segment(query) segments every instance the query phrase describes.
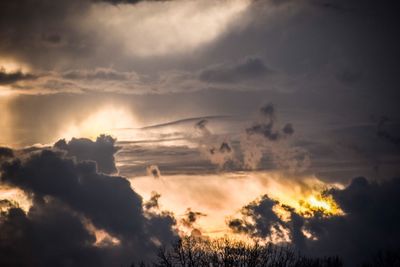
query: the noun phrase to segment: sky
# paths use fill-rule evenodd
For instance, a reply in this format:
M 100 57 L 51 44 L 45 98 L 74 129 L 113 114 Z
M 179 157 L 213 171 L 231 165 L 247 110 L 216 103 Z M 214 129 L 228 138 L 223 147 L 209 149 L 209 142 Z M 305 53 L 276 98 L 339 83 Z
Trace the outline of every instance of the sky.
M 354 266 L 380 250 L 400 252 L 400 217 L 397 207 L 400 200 L 400 113 L 398 86 L 400 77 L 397 2 L 367 0 L 200 0 L 6 0 L 0 2 L 0 246 L 0 263 L 33 266 L 118 266 L 138 260 L 151 260 L 158 247 L 172 242 L 180 236 L 195 235 L 204 238 L 229 237 L 235 239 L 290 244 L 305 254 L 318 257 L 337 255 L 344 259 L 345 266 Z

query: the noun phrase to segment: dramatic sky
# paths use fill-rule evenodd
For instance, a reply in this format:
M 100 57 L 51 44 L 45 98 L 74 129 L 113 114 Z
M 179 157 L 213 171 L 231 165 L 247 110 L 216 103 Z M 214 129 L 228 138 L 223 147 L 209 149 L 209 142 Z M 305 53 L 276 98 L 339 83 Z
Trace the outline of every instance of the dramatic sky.
M 40 266 L 110 266 L 151 259 L 158 246 L 171 243 L 179 236 L 192 234 L 204 238 L 230 237 L 249 241 L 254 239 L 282 244 L 291 243 L 304 253 L 314 256 L 340 255 L 350 267 L 380 250 L 399 250 L 400 226 L 400 124 L 398 4 L 394 1 L 350 0 L 54 0 L 2 0 L 0 6 L 0 263 Z

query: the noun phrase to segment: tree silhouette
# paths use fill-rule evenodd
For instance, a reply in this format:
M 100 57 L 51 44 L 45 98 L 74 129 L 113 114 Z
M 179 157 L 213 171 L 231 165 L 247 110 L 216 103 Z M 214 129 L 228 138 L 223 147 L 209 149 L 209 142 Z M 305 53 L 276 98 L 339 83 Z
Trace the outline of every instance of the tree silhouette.
M 274 245 L 270 243 L 264 244 L 255 243 L 251 244 L 244 242 L 231 240 L 226 238 L 214 240 L 203 239 L 196 237 L 183 237 L 175 244 L 169 248 L 162 247 L 159 251 L 157 261 L 153 266 L 160 267 L 202 267 L 206 266 L 215 267 L 306 267 L 337 267 L 342 266 L 341 260 L 337 257 L 313 258 L 307 257 L 297 252 L 293 247 L 289 246 Z

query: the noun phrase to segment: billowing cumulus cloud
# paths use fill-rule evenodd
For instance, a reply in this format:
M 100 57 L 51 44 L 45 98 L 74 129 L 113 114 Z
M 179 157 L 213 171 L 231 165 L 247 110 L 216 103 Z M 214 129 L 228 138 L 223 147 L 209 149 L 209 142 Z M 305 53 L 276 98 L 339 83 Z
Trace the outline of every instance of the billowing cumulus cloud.
M 10 230 L 10 234 L 5 236 L 4 245 L 9 246 L 13 242 L 23 242 L 14 238 L 13 231 L 25 229 L 22 238 L 27 239 L 28 243 L 12 252 L 18 257 L 9 256 L 10 261 L 29 253 L 29 246 L 37 247 L 62 245 L 62 253 L 57 250 L 52 253 L 33 255 L 40 261 L 47 265 L 53 262 L 61 263 L 69 260 L 79 265 L 86 265 L 73 257 L 75 250 L 90 254 L 84 256 L 75 255 L 77 257 L 85 257 L 85 260 L 98 260 L 100 264 L 108 265 L 93 255 L 101 252 L 103 248 L 96 248 L 96 239 L 87 228 L 86 220 L 97 229 L 106 231 L 110 235 L 118 239 L 118 243 L 106 249 L 106 253 L 114 253 L 113 261 L 118 260 L 122 263 L 127 264 L 135 259 L 151 257 L 157 245 L 172 241 L 175 235 L 171 227 L 175 224 L 175 220 L 169 213 L 162 213 L 158 215 L 151 213 L 145 215 L 141 196 L 131 189 L 130 184 L 125 178 L 98 173 L 96 169 L 96 163 L 92 161 L 77 161 L 60 152 L 49 150 L 40 150 L 4 163 L 1 168 L 1 180 L 4 184 L 20 188 L 32 197 L 33 205 L 27 214 L 18 208 L 10 209 L 2 220 L 1 227 L 5 229 L 16 220 L 15 224 Z M 59 232 L 54 238 L 66 239 L 76 234 L 76 239 L 71 239 L 67 242 L 57 242 L 51 239 L 53 230 Z M 109 154 L 107 151 L 97 151 L 97 154 Z M 27 258 L 28 262 L 33 262 L 37 259 Z M 62 232 L 71 227 L 70 231 Z M 61 224 L 57 223 L 60 219 Z
M 276 214 L 273 210 L 273 207 L 278 203 L 267 196 L 269 195 L 263 195 L 261 199 L 248 204 L 241 211 L 244 219 L 233 219 L 228 222 L 229 227 L 234 231 L 241 233 L 245 233 L 253 237 L 258 237 L 265 238 L 270 236 L 271 234 L 272 227 L 278 227 L 281 222 L 280 218 Z M 253 220 L 252 222 L 246 221 L 251 218 Z
M 260 238 L 266 238 L 272 235 L 271 231 L 275 229 L 275 234 L 282 235 L 287 231 L 291 242 L 301 250 L 311 255 L 325 256 L 330 255 L 337 255 L 343 258 L 348 265 L 352 266 L 368 260 L 371 255 L 380 251 L 393 251 L 398 252 L 400 248 L 398 242 L 400 232 L 397 226 L 400 221 L 397 210 L 397 206 L 400 189 L 399 179 L 395 178 L 380 182 L 370 182 L 362 177 L 354 178 L 345 189 L 332 189 L 325 193 L 332 197 L 343 211 L 341 215 L 328 216 L 318 210 L 311 216 L 303 215 L 286 206 L 282 206 L 290 216 L 285 220 L 280 219 L 279 214 L 273 208 L 281 204 L 265 196 L 249 204 L 242 209 L 243 219 L 237 218 L 229 221 L 229 226 L 232 230 Z
M 93 233 L 91 233 L 86 229 L 79 216 L 61 202 L 54 200 L 45 201 L 36 201 L 27 214 L 19 208 L 14 207 L 3 213 L 0 220 L 0 229 L 2 233 L 0 240 L 0 263 L 5 266 L 17 266 L 54 265 L 63 266 L 71 264 L 77 266 L 97 265 L 102 266 L 107 262 L 106 258 L 111 255 L 105 250 L 92 246 L 96 239 Z

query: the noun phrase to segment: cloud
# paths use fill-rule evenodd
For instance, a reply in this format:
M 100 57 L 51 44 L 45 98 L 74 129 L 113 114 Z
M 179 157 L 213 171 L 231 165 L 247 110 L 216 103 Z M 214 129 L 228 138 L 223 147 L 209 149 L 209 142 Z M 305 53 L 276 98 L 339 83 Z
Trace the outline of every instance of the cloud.
M 278 235 L 284 235 L 287 231 L 292 243 L 305 253 L 315 256 L 329 256 L 337 255 L 343 258 L 348 267 L 358 264 L 368 259 L 370 255 L 383 251 L 400 251 L 400 247 L 398 241 L 400 237 L 400 230 L 398 226 L 400 222 L 400 217 L 397 211 L 397 204 L 400 200 L 400 179 L 396 178 L 378 182 L 370 182 L 363 177 L 353 178 L 351 183 L 343 189 L 331 189 L 325 192 L 326 196 L 331 196 L 343 211 L 343 214 L 327 216 L 317 210 L 310 216 L 299 214 L 292 207 L 281 205 L 290 215 L 287 220 L 281 220 L 273 206 L 280 206 L 279 202 L 271 199 L 267 196 L 263 196 L 247 205 L 240 211 L 244 218 L 231 219 L 228 223 L 229 227 L 237 232 L 245 233 L 256 238 L 268 238 L 274 229 Z
M 155 213 L 144 214 L 142 197 L 132 190 L 129 182 L 124 177 L 112 176 L 97 172 L 95 161 L 77 161 L 65 155 L 65 153 L 45 149 L 31 153 L 4 163 L 1 168 L 1 180 L 4 184 L 20 188 L 33 198 L 34 205 L 27 214 L 28 218 L 35 208 L 37 201 L 47 204 L 52 199 L 60 203 L 70 211 L 68 216 L 76 214 L 88 221 L 97 229 L 103 230 L 119 240 L 119 244 L 109 250 L 117 254 L 116 258 L 123 264 L 127 264 L 134 259 L 145 258 L 150 258 L 158 245 L 171 242 L 175 238 L 175 234 L 171 227 L 175 224 L 175 220 L 170 213 L 155 214 Z M 65 258 L 58 258 L 59 262 L 67 260 L 79 246 L 65 247 L 64 244 L 55 242 L 53 246 L 65 249 Z M 29 227 L 25 237 L 39 243 L 46 242 L 32 233 Z M 79 240 L 77 242 L 81 246 L 86 246 L 97 251 L 93 242 Z M 42 227 L 44 232 L 47 228 L 46 219 L 37 226 Z M 81 235 L 72 229 L 69 235 Z M 81 229 L 82 219 L 80 224 L 75 222 Z M 42 238 L 50 238 L 50 235 Z M 47 258 L 41 259 L 47 262 Z M 58 255 L 48 255 L 54 257 Z
M 94 2 L 108 2 L 115 5 L 118 4 L 136 4 L 142 2 L 156 2 L 173 1 L 171 0 L 94 0 Z
M 147 166 L 146 170 L 148 175 L 153 177 L 155 178 L 159 178 L 161 177 L 161 173 L 157 165 L 151 165 Z
M 400 230 L 398 226 L 400 223 L 400 217 L 397 211 L 397 204 L 400 200 L 399 194 L 400 190 L 400 179 L 396 178 L 379 182 L 370 182 L 361 176 L 352 180 L 349 186 L 342 190 L 332 190 L 330 193 L 337 202 L 345 214 L 344 216 L 328 218 L 320 217 L 314 217 L 306 221 L 306 227 L 318 240 L 309 242 L 309 250 L 319 254 L 335 252 L 341 256 L 350 263 L 356 263 L 366 258 L 372 253 L 376 253 L 380 250 L 390 250 L 399 251 L 400 247 L 398 241 L 400 237 Z
M 111 68 L 97 68 L 93 70 L 70 70 L 63 73 L 62 72 L 62 77 L 66 79 L 77 80 L 77 79 L 90 80 L 134 80 L 138 79 L 138 75 L 134 72 L 120 72 L 115 70 Z
M 158 201 L 161 196 L 160 194 L 154 191 L 152 191 L 150 199 L 146 202 L 143 204 L 144 208 L 148 210 L 153 208 L 157 209 L 159 208 L 159 204 Z
M 182 224 L 187 227 L 192 228 L 194 223 L 198 220 L 198 218 L 203 216 L 207 216 L 207 215 L 201 212 L 193 211 L 189 208 L 188 208 L 185 213 L 185 217 L 181 219 Z
M 198 225 L 198 221 L 200 217 L 204 217 L 208 215 L 207 214 L 197 211 L 192 211 L 192 209 L 191 208 L 187 208 L 184 215 L 183 216 L 180 221 L 180 225 L 186 228 L 190 234 L 192 236 L 196 236 L 198 237 L 203 236 L 203 232 L 202 228 Z
M 9 148 L 5 147 L 0 147 L 0 160 L 4 159 L 11 158 L 14 156 L 13 150 Z
M 0 53 L 8 58 L 22 60 L 29 64 L 34 62 L 42 66 L 54 63 L 54 55 L 58 58 L 68 52 L 75 54 L 84 51 L 88 51 L 83 44 L 88 40 L 83 41 L 80 37 L 81 31 L 75 26 L 75 22 L 79 22 L 86 13 L 90 5 L 90 1 L 85 0 L 81 1 L 74 0 L 70 1 L 58 1 L 57 3 L 47 0 L 34 1 L 26 0 L 21 0 L 18 4 L 7 1 L 0 3 L 0 28 L 2 43 Z M 46 57 L 44 54 L 46 50 Z
M 230 65 L 226 64 L 209 67 L 203 70 L 199 74 L 199 79 L 204 82 L 223 83 L 232 83 L 249 80 L 263 78 L 274 73 L 272 70 L 268 68 L 260 58 L 248 58 L 241 62 L 236 64 Z
M 2 214 L 0 221 L 0 229 L 1 233 L 0 240 L 0 264 L 3 266 L 46 266 L 51 265 L 64 266 L 68 265 L 81 266 L 103 266 L 104 263 L 109 262 L 110 251 L 100 249 L 90 245 L 95 242 L 95 236 L 86 229 L 79 216 L 66 206 L 58 201 L 52 199 L 47 201 L 36 201 L 27 214 L 19 208 L 13 207 Z
M 271 158 L 276 167 L 292 172 L 304 172 L 310 165 L 310 159 L 307 150 L 303 148 L 290 145 L 286 140 L 293 135 L 295 131 L 293 125 L 290 123 L 286 123 L 280 130 L 277 122 L 274 105 L 268 104 L 261 107 L 259 111 L 260 116 L 258 120 L 245 130 L 245 134 L 242 135 L 240 142 L 241 149 L 243 154 L 243 162 L 244 168 L 256 169 L 259 165 L 266 151 L 268 156 Z
M 54 144 L 54 148 L 66 151 L 68 157 L 76 157 L 78 161 L 91 160 L 95 161 L 98 171 L 109 174 L 117 172 L 114 155 L 120 148 L 120 147 L 115 146 L 116 140 L 110 136 L 106 135 L 101 135 L 93 142 L 92 140 L 84 138 L 78 138 L 80 139 L 73 138 L 67 143 L 64 138 L 60 140 Z
M 198 132 L 199 136 L 195 140 L 198 144 L 198 148 L 203 156 L 209 160 L 212 164 L 216 164 L 221 169 L 225 167 L 228 163 L 232 163 L 235 161 L 233 148 L 225 136 L 221 141 L 221 138 L 213 134 L 211 130 L 207 126 L 209 121 L 206 119 L 201 119 L 195 123 L 194 128 Z
M 266 238 L 271 236 L 272 232 L 272 227 L 277 228 L 282 222 L 281 220 L 274 211 L 273 208 L 278 202 L 271 199 L 267 195 L 263 195 L 259 200 L 253 201 L 241 209 L 242 219 L 235 218 L 228 221 L 228 225 L 234 232 L 239 233 L 244 233 L 252 237 L 261 238 Z
M 5 85 L 12 84 L 16 83 L 20 81 L 33 80 L 37 78 L 37 76 L 28 73 L 28 74 L 21 72 L 23 71 L 6 72 L 6 69 L 0 66 L 0 85 Z
M 387 129 L 390 127 L 384 126 L 390 121 L 388 117 L 384 116 L 382 116 L 379 120 L 377 126 L 377 133 L 376 133 L 378 137 L 383 139 L 395 145 L 400 145 L 400 137 L 395 135 Z
M 263 136 L 270 141 L 276 141 L 282 138 L 290 135 L 294 133 L 293 125 L 289 123 L 285 125 L 281 131 L 275 129 L 275 119 L 276 121 L 275 113 L 275 109 L 272 104 L 268 104 L 260 108 L 260 112 L 262 116 L 262 121 L 258 123 L 254 123 L 251 127 L 247 128 L 246 131 L 248 135 L 258 134 Z

